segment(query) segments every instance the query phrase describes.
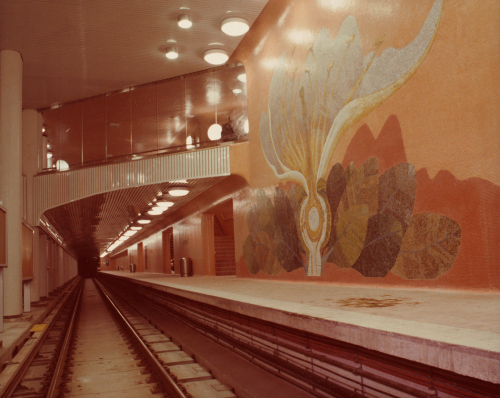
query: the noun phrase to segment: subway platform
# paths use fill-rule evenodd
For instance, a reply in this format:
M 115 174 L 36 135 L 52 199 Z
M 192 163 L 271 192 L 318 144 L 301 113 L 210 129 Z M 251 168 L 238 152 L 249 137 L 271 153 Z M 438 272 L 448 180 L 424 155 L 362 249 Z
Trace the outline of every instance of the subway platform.
M 362 287 L 317 283 L 303 283 L 247 279 L 232 277 L 182 277 L 175 275 L 148 273 L 130 273 L 126 271 L 100 271 L 105 274 L 128 279 L 141 285 L 263 320 L 280 324 L 394 356 L 500 385 L 500 294 L 471 292 Z

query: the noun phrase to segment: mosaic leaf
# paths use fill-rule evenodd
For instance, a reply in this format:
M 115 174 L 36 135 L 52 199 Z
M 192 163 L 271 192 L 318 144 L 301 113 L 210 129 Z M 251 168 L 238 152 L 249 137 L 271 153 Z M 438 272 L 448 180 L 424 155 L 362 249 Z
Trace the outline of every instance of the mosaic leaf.
M 250 234 L 245 240 L 243 246 L 243 257 L 246 265 L 248 269 L 251 274 L 256 274 L 261 268 L 259 264 L 256 260 L 255 255 L 254 245 Z
M 406 279 L 435 279 L 441 276 L 449 270 L 453 264 L 459 252 L 461 239 L 461 228 L 459 224 L 453 220 L 443 215 L 424 213 L 413 216 L 403 239 L 400 252 L 392 272 Z
M 270 236 L 274 236 L 275 223 L 274 208 L 271 200 L 265 192 L 264 190 L 259 189 L 257 192 L 257 203 L 252 206 L 251 207 L 247 215 L 247 221 L 252 239 L 261 231 L 265 231 Z
M 274 241 L 275 253 L 282 267 L 286 272 L 290 272 L 296 269 L 302 268 L 304 266 L 301 254 L 299 248 L 300 242 L 296 234 L 291 233 L 285 229 L 281 229 L 276 232 Z
M 347 185 L 347 174 L 340 163 L 336 163 L 331 169 L 327 179 L 326 188 L 327 196 L 332 216 L 334 216 L 343 194 Z M 328 242 L 327 247 L 332 247 L 336 241 L 335 224 L 336 223 L 332 222 L 331 227 L 330 237 Z
M 332 214 L 335 213 L 342 196 L 346 187 L 347 183 L 346 174 L 341 164 L 337 162 L 332 168 L 328 176 L 326 185 L 327 189 L 327 194 L 328 200 Z
M 341 214 L 346 211 L 352 206 L 360 204 L 366 204 L 368 207 L 370 215 L 375 215 L 378 211 L 379 183 L 378 170 L 378 161 L 376 157 L 371 157 L 354 173 L 350 164 L 346 170 L 347 180 L 347 184 L 338 206 L 337 213 Z
M 393 267 L 401 247 L 402 237 L 402 228 L 400 222 L 391 214 L 377 214 L 369 218 L 368 223 L 365 244 L 359 257 L 352 267 L 366 277 L 384 277 Z
M 283 191 L 283 190 L 276 186 L 274 198 L 274 209 L 275 219 L 280 221 L 277 226 L 281 228 L 285 227 L 292 230 L 297 230 L 294 210 L 293 209 L 290 200 Z
M 414 206 L 416 190 L 416 174 L 415 165 L 408 163 L 401 163 L 388 170 L 380 176 L 378 212 L 384 214 L 391 214 L 400 222 L 403 229 L 403 234 L 405 233 L 411 220 Z
M 260 230 L 257 207 L 256 203 L 250 207 L 250 209 L 247 214 L 247 224 L 249 228 L 250 235 L 252 238 L 256 236 Z
M 301 252 L 301 244 L 297 229 L 295 214 L 290 199 L 280 188 L 276 188 L 274 200 L 275 219 L 279 221 L 276 226 L 274 241 L 275 252 L 283 268 L 288 272 L 303 267 Z
M 329 256 L 327 261 L 335 264 L 341 268 L 349 268 L 356 262 L 362 251 L 366 237 L 369 215 L 368 206 L 364 204 L 353 206 L 338 217 L 335 227 L 337 239 Z
M 274 240 L 264 231 L 260 231 L 257 235 L 253 240 L 255 251 L 255 257 L 256 261 L 264 272 L 269 275 L 275 275 L 279 273 L 281 269 L 280 263 L 273 250 L 274 248 Z

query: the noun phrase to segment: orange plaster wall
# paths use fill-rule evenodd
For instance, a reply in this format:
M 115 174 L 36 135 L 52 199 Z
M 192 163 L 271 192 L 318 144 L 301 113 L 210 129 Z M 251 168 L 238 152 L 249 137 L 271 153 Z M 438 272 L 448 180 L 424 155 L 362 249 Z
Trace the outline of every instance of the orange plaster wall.
M 341 269 L 331 264 L 321 277 L 306 277 L 302 269 L 273 276 L 262 274 L 250 275 L 242 258 L 242 245 L 248 233 L 246 214 L 254 202 L 257 189 L 264 189 L 271 199 L 278 183 L 264 158 L 259 139 L 260 114 L 266 112 L 273 69 L 284 52 L 291 62 L 290 68 L 300 71 L 315 38 L 322 28 L 327 28 L 334 39 L 342 21 L 352 13 L 356 18 L 361 36 L 364 56 L 370 51 L 379 36 L 387 35 L 382 47 L 402 48 L 407 45 L 419 31 L 433 2 L 429 0 L 411 2 L 401 0 L 383 3 L 364 0 L 334 2 L 323 0 L 271 0 L 233 55 L 232 61 L 243 62 L 247 74 L 248 108 L 250 129 L 249 168 L 249 190 L 235 201 L 236 256 L 239 260 L 237 274 L 246 277 L 414 287 L 500 290 L 500 234 L 498 220 L 500 216 L 500 75 L 497 70 L 500 63 L 500 1 L 490 0 L 479 3 L 445 0 L 441 23 L 434 43 L 418 71 L 399 91 L 359 122 L 344 136 L 332 158 L 333 163 L 376 155 L 388 165 L 401 155 L 417 169 L 417 197 L 413 214 L 429 212 L 445 215 L 457 221 L 463 229 L 459 256 L 449 272 L 436 280 L 405 280 L 391 273 L 383 278 L 365 278 L 352 269 Z M 359 132 L 368 129 L 374 141 L 378 138 L 386 123 L 393 115 L 399 120 L 401 141 L 398 153 L 382 148 L 378 154 L 371 153 L 375 141 L 350 146 L 351 142 L 359 139 Z

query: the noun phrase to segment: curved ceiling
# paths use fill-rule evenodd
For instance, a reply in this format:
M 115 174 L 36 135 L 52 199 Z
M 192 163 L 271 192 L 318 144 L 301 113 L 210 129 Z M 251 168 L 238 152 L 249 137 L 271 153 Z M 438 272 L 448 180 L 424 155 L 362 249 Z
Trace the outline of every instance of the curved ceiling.
M 96 195 L 60 206 L 46 211 L 43 216 L 56 230 L 70 250 L 79 258 L 87 258 L 99 256 L 131 224 L 139 218 L 137 214 L 142 213 L 147 218 L 152 219 L 151 223 L 144 226 L 140 233 L 127 241 L 124 247 L 148 233 L 158 222 L 164 222 L 182 207 L 197 198 L 226 177 L 214 177 L 202 179 L 190 180 L 185 183 L 173 182 L 150 185 L 119 190 Z M 189 188 L 189 195 L 182 197 L 167 197 L 166 199 L 176 203 L 160 216 L 148 216 L 146 213 L 160 193 L 166 193 L 172 186 L 180 186 Z M 118 248 L 115 252 L 121 251 Z
M 251 25 L 266 4 L 268 0 L 216 0 L 170 0 L 166 1 L 150 0 L 107 1 L 87 0 L 0 0 L 0 49 L 20 51 L 23 59 L 23 108 L 41 109 L 52 105 L 80 99 L 210 68 L 203 58 L 204 52 L 212 48 L 223 48 L 231 55 L 243 36 L 233 37 L 224 34 L 220 29 L 222 21 L 229 17 L 244 17 Z M 189 29 L 181 29 L 177 24 L 178 16 L 184 12 L 181 7 L 188 7 L 194 25 Z M 169 60 L 164 56 L 170 41 L 175 41 L 179 54 L 177 60 Z

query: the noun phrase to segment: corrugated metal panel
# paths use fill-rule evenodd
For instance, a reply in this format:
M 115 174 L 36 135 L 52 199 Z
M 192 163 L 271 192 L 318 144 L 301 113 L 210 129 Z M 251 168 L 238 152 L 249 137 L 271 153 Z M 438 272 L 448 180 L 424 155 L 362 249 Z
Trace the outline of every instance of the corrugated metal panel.
M 115 190 L 186 179 L 219 177 L 230 175 L 229 152 L 229 146 L 224 146 L 202 150 L 170 155 L 84 169 L 34 176 L 34 197 L 35 217 L 37 224 L 41 214 L 47 210 L 79 199 Z M 218 166 L 213 168 L 203 167 L 207 162 Z

